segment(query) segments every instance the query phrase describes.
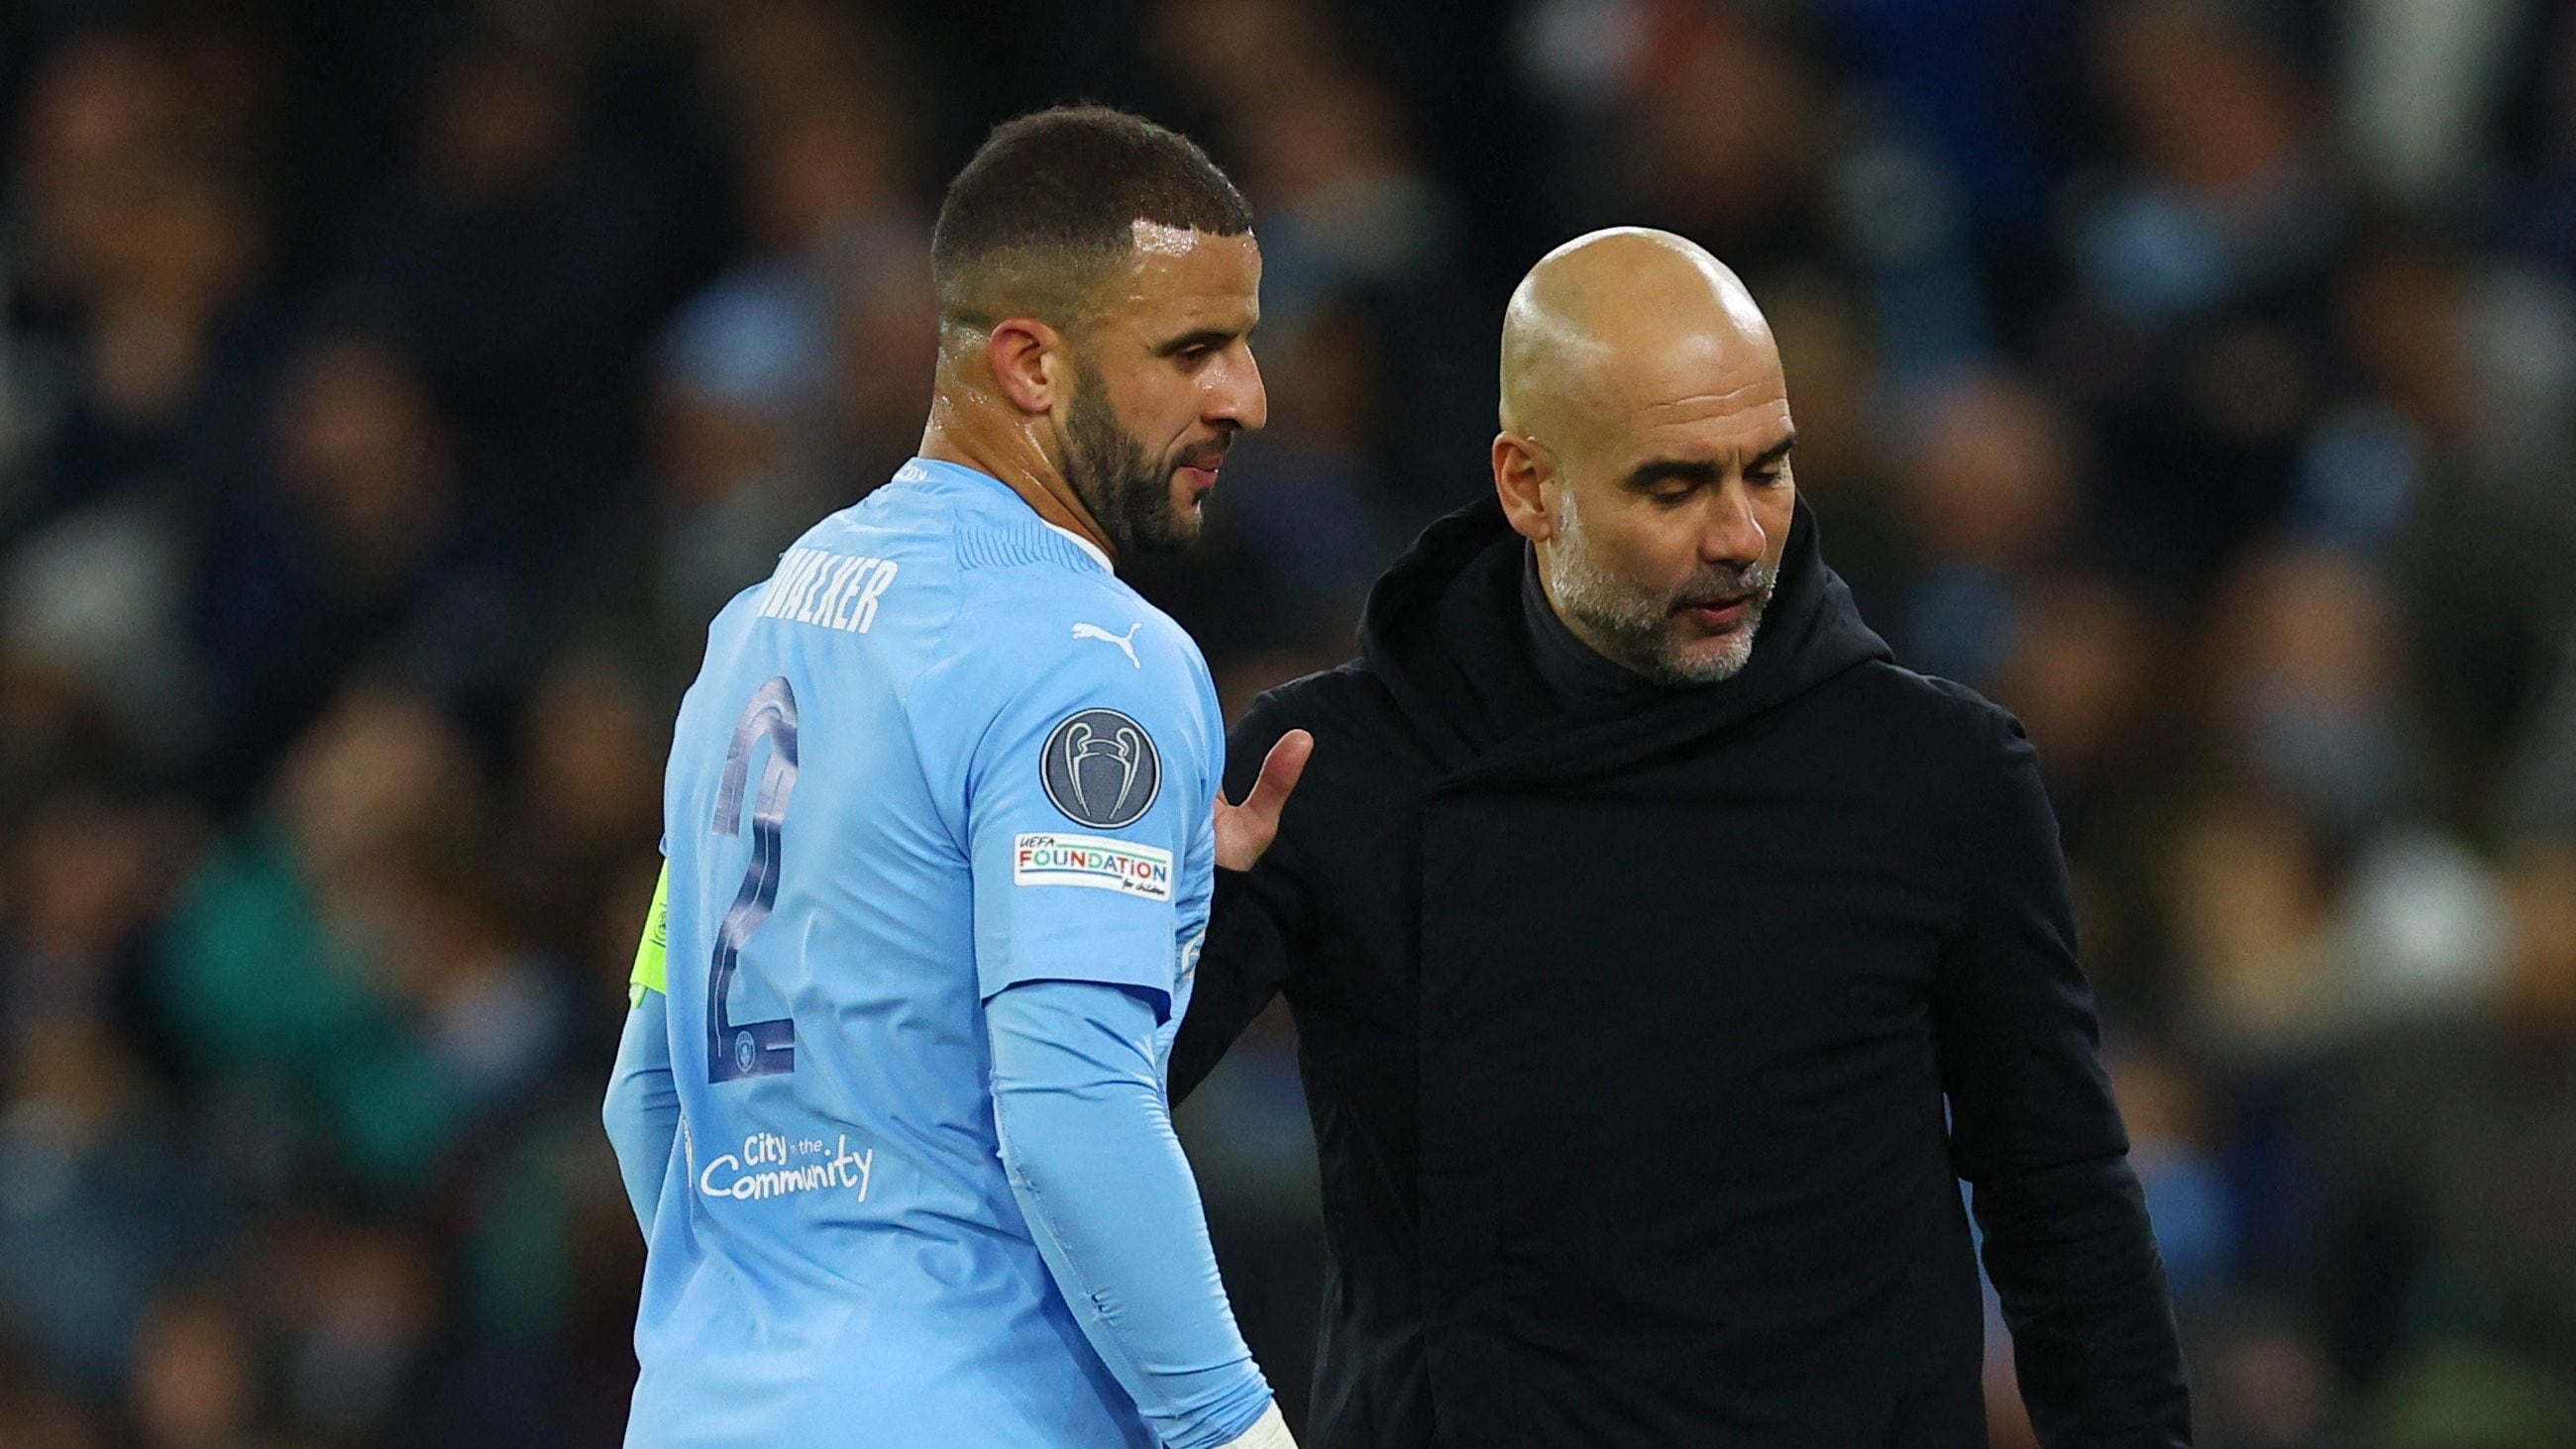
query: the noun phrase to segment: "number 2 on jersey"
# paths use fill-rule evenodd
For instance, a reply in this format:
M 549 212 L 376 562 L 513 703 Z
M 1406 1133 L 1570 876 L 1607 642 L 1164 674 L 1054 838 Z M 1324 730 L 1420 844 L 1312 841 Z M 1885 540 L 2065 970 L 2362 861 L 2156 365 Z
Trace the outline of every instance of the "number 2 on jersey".
M 773 677 L 757 689 L 733 733 L 711 827 L 720 836 L 738 836 L 752 755 L 764 740 L 772 747 L 751 812 L 752 855 L 737 895 L 716 933 L 708 980 L 708 1071 L 711 1084 L 794 1071 L 795 1033 L 791 1017 L 739 1024 L 729 1021 L 728 999 L 742 949 L 769 918 L 781 884 L 783 823 L 798 775 L 796 702 L 787 678 Z

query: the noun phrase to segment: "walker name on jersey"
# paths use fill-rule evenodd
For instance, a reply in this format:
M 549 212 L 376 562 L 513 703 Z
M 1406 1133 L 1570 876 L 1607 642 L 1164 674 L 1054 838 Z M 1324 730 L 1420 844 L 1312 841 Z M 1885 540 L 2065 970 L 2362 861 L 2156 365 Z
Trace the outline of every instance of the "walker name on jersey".
M 1013 877 L 1015 886 L 1079 886 L 1105 889 L 1156 901 L 1170 902 L 1173 892 L 1173 857 L 1170 852 L 1111 838 L 1049 832 L 1017 835 L 1015 843 Z
M 894 580 L 900 565 L 893 559 L 837 554 L 813 548 L 788 549 L 760 602 L 757 615 L 859 633 L 869 632 L 882 596 Z
M 783 1134 L 759 1132 L 745 1138 L 739 1152 L 715 1156 L 698 1174 L 698 1188 L 705 1196 L 751 1202 L 810 1191 L 854 1189 L 859 1202 L 867 1200 L 872 1172 L 873 1148 L 855 1154 L 849 1151 L 845 1133 L 829 1148 L 818 1138 L 791 1139 Z

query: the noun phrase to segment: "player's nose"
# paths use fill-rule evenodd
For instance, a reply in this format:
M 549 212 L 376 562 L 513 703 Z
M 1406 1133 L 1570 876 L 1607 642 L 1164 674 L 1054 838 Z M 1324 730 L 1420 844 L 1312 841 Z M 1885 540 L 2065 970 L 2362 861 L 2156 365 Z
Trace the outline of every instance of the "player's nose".
M 1255 431 L 1265 426 L 1267 418 L 1267 394 L 1258 363 L 1248 346 L 1241 347 L 1239 360 L 1229 365 L 1209 393 L 1205 419 L 1212 424 L 1228 424 L 1245 431 Z

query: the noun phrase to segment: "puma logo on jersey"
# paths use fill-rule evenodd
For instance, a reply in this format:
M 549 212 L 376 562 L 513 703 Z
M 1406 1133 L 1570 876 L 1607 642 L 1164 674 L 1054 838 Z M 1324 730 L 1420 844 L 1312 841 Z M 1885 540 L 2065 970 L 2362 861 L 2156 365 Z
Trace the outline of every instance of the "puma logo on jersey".
M 1137 655 L 1132 642 L 1142 624 L 1138 620 L 1123 637 L 1112 634 L 1100 626 L 1082 622 L 1072 623 L 1071 632 L 1073 639 L 1094 639 L 1109 643 L 1124 652 L 1135 667 L 1141 670 L 1141 661 Z

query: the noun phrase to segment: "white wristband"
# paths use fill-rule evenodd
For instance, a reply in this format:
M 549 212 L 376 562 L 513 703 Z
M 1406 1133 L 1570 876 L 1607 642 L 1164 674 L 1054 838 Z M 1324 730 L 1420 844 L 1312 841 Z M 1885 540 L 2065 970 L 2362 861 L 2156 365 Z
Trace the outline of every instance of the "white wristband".
M 1298 1449 L 1275 1399 L 1262 1417 L 1242 1435 L 1226 1444 L 1222 1449 Z

